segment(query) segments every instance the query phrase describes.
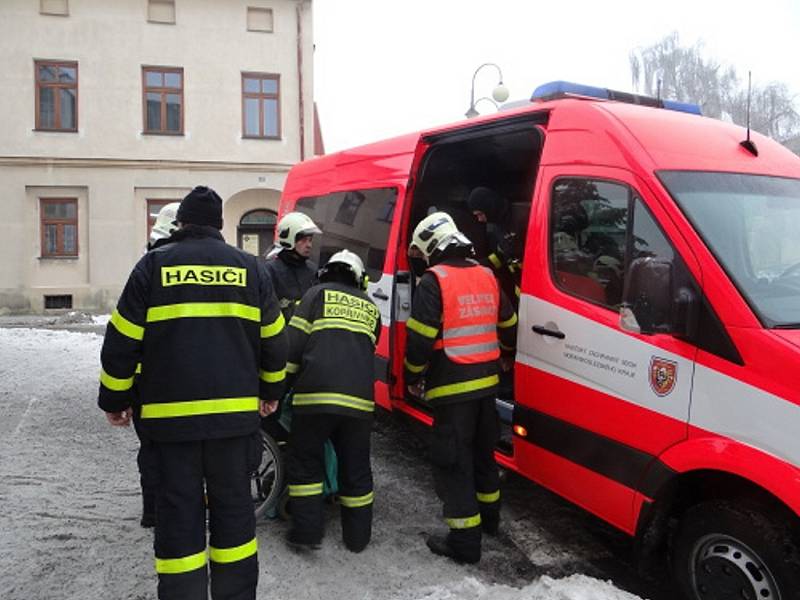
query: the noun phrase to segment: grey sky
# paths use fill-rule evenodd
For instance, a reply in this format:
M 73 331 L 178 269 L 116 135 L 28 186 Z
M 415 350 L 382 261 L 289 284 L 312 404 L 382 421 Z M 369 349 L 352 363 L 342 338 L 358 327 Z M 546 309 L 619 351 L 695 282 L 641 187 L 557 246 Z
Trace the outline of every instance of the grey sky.
M 780 80 L 800 95 L 800 0 L 667 0 L 656 2 L 649 0 L 560 0 L 556 3 L 533 0 L 403 0 L 314 0 L 315 59 L 315 89 L 327 152 L 335 151 L 371 141 L 461 119 L 469 104 L 470 83 L 474 70 L 485 61 L 499 64 L 512 99 L 526 98 L 538 84 L 560 79 L 632 92 L 628 55 L 632 49 L 653 44 L 674 30 L 679 32 L 682 45 L 704 44 L 705 56 L 734 67 L 743 80 L 750 68 L 756 85 Z M 497 80 L 496 70 L 486 67 L 476 76 L 475 97 L 489 96 Z M 494 110 L 487 101 L 476 107 L 483 113 Z

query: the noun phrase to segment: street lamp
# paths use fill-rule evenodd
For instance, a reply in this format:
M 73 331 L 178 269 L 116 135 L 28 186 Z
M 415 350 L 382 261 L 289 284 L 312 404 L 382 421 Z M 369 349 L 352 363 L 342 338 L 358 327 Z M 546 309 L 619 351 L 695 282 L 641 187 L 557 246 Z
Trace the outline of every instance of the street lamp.
M 479 115 L 475 107 L 477 103 L 483 100 L 487 100 L 491 102 L 498 108 L 497 103 L 501 103 L 507 100 L 509 96 L 508 88 L 503 83 L 503 78 L 501 69 L 496 63 L 484 63 L 477 68 L 473 74 L 470 97 L 470 104 L 469 108 L 465 114 L 466 118 L 472 118 Z M 499 76 L 499 82 L 493 90 L 492 95 L 493 100 L 488 97 L 481 97 L 476 101 L 474 97 L 474 89 L 476 76 L 481 69 L 488 66 L 491 66 L 497 69 Z

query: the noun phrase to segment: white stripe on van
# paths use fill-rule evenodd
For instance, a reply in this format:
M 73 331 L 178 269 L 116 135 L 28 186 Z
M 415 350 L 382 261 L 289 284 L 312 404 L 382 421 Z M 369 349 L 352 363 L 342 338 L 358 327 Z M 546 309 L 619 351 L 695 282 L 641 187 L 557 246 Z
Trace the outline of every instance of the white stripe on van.
M 658 347 L 533 296 L 523 295 L 521 299 L 517 361 L 569 381 L 672 418 L 755 447 L 795 465 L 800 465 L 800 407 L 775 395 Z M 673 390 L 664 396 L 657 395 L 650 386 L 650 362 L 653 357 L 674 362 L 677 368 L 677 376 Z M 559 330 L 566 335 L 563 340 L 534 333 L 531 329 L 533 324 Z

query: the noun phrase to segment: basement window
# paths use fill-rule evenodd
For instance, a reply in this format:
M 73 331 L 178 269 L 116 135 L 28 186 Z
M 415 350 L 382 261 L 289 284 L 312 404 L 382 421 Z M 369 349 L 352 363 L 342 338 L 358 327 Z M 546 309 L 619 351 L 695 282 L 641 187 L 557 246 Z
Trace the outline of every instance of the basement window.
M 72 295 L 44 295 L 44 309 L 72 309 L 73 305 Z

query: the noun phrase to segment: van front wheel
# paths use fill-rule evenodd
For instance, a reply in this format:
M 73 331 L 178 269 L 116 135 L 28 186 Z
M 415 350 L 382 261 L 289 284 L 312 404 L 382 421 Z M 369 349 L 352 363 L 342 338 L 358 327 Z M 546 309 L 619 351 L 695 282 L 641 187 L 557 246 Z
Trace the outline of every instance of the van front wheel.
M 717 501 L 700 504 L 687 511 L 678 528 L 673 549 L 673 567 L 676 579 L 688 600 L 725 600 L 731 598 L 759 600 L 790 600 L 800 587 L 800 559 L 788 523 L 771 519 L 764 510 L 748 505 Z

